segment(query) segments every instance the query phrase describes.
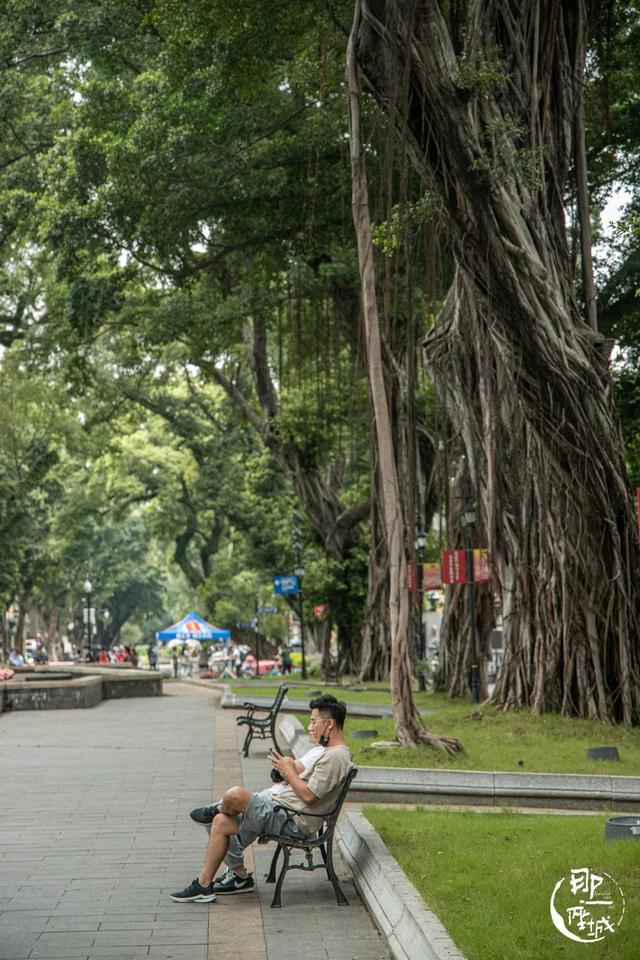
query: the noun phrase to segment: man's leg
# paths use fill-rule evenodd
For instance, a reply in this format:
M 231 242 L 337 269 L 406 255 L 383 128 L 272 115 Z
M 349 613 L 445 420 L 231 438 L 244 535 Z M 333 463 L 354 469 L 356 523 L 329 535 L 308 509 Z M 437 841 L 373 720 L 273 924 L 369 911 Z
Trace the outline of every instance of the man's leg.
M 198 881 L 205 886 L 210 884 L 223 861 L 229 846 L 229 838 L 238 833 L 238 826 L 237 817 L 244 814 L 253 794 L 243 787 L 233 787 L 224 794 L 220 811 L 213 821 L 203 865 L 198 876 Z M 246 876 L 246 871 L 244 867 L 237 869 L 238 876 Z
M 234 787 L 225 793 L 222 803 L 222 808 L 213 822 L 203 864 L 196 879 L 183 890 L 171 895 L 171 899 L 178 902 L 203 902 L 208 903 L 217 899 L 213 879 L 228 850 L 230 837 L 239 832 L 239 822 L 253 795 L 243 787 Z

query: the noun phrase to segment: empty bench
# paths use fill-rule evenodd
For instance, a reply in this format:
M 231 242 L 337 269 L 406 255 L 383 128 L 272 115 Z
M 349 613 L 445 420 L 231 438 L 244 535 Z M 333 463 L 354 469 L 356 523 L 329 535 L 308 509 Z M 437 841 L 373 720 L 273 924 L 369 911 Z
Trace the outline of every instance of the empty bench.
M 340 661 L 333 661 L 330 665 L 328 669 L 324 672 L 323 677 L 326 682 L 336 682 L 342 685 L 342 678 L 346 671 L 348 662 L 347 657 L 343 657 Z
M 275 699 L 270 707 L 259 706 L 250 702 L 245 702 L 243 707 L 247 708 L 247 713 L 237 718 L 238 726 L 247 725 L 248 729 L 241 752 L 246 758 L 249 754 L 249 749 L 251 742 L 254 737 L 261 739 L 271 738 L 277 752 L 282 753 L 276 738 L 276 720 L 289 687 L 283 683 L 279 689 Z M 256 712 L 266 712 L 266 717 L 255 717 Z

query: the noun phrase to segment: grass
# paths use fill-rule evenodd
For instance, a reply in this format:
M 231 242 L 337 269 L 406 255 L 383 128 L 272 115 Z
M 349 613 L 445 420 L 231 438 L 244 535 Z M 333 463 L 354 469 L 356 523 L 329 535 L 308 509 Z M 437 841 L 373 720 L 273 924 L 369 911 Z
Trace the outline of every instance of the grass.
M 468 701 L 452 701 L 443 694 L 414 693 L 418 708 L 430 711 L 425 721 L 431 731 L 457 738 L 464 746 L 465 756 L 453 758 L 425 746 L 368 750 L 369 740 L 352 739 L 349 734 L 356 730 L 373 729 L 378 730 L 377 740 L 395 740 L 393 719 L 365 718 L 348 718 L 345 731 L 356 765 L 414 767 L 468 770 L 499 770 L 509 772 L 534 772 L 640 776 L 640 729 L 621 726 L 606 726 L 597 722 L 563 717 L 554 714 L 537 716 L 525 710 L 504 713 L 492 707 L 482 708 L 482 720 L 470 719 L 471 707 Z M 311 681 L 304 687 L 289 687 L 288 698 L 308 703 L 311 693 L 316 691 L 329 692 L 348 702 L 390 705 L 390 693 L 371 687 L 364 691 L 355 691 Z M 232 683 L 234 692 L 249 699 L 256 694 L 275 697 L 279 683 L 276 677 L 272 682 Z M 587 747 L 617 745 L 620 756 L 619 762 L 587 760 Z M 307 715 L 302 711 L 298 717 L 306 727 Z
M 388 692 L 368 688 L 364 691 L 351 691 L 342 686 L 324 684 L 320 681 L 310 680 L 306 686 L 290 686 L 287 695 L 289 699 L 294 700 L 299 699 L 308 704 L 311 693 L 331 693 L 339 699 L 354 703 L 362 702 L 390 706 L 390 696 Z M 246 696 L 248 700 L 253 696 L 275 697 L 281 681 L 286 683 L 286 678 L 276 678 L 272 681 L 247 682 L 225 681 L 230 683 L 233 693 L 240 696 Z M 416 694 L 417 701 L 421 707 L 427 705 L 426 694 Z
M 482 720 L 470 720 L 468 705 L 446 703 L 439 710 L 436 703 L 432 703 L 435 713 L 425 719 L 431 731 L 457 738 L 465 748 L 465 756 L 453 758 L 425 746 L 379 750 L 367 750 L 367 741 L 357 740 L 351 741 L 354 762 L 369 765 L 444 768 L 464 770 L 499 770 L 503 771 L 590 774 L 640 775 L 640 729 L 604 726 L 596 722 L 561 717 L 557 715 L 534 716 L 525 710 L 506 714 L 490 709 L 484 709 Z M 394 739 L 394 729 L 392 720 L 352 719 L 348 724 L 348 730 L 375 728 L 379 734 L 378 739 Z M 613 745 L 618 747 L 620 758 L 619 762 L 605 762 L 587 759 L 587 747 Z
M 610 960 L 637 960 L 640 950 L 640 842 L 636 839 L 604 844 L 604 824 L 608 814 L 579 816 L 573 815 L 518 814 L 507 810 L 497 813 L 451 812 L 426 808 L 403 810 L 366 806 L 362 809 L 430 907 L 438 916 L 468 960 L 582 960 L 586 957 Z M 573 943 L 554 928 L 549 915 L 550 897 L 557 882 L 574 868 L 585 867 L 612 876 L 622 888 L 626 901 L 626 914 L 619 929 L 600 943 Z

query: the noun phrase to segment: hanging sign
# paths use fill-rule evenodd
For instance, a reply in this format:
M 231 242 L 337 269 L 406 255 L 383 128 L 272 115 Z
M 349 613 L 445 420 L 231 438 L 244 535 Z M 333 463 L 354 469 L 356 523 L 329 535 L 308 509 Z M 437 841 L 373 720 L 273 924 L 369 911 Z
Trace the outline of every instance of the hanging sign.
M 416 564 L 407 563 L 407 586 L 408 592 L 413 593 L 417 592 L 417 585 Z
M 327 611 L 327 604 L 317 604 L 313 609 L 315 618 L 319 620 L 323 618 Z
M 283 595 L 300 594 L 299 578 L 295 575 L 278 575 L 273 577 L 274 593 Z
M 449 549 L 443 551 L 441 556 L 442 580 L 442 584 L 461 584 L 466 582 L 467 578 L 466 560 L 465 551 L 462 549 Z
M 474 549 L 473 553 L 474 557 L 474 582 L 487 582 L 491 580 L 491 572 L 489 567 L 488 552 L 486 549 Z
M 442 576 L 440 564 L 436 563 L 427 563 L 423 565 L 423 589 L 426 591 L 440 588 L 442 585 Z

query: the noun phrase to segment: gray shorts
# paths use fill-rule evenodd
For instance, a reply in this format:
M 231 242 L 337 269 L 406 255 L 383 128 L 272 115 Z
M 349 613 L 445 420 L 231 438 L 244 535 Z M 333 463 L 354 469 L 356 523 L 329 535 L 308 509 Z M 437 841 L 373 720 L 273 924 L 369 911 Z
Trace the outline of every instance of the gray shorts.
M 238 817 L 238 834 L 230 837 L 229 848 L 224 862 L 233 869 L 243 865 L 243 850 L 255 841 L 261 834 L 283 834 L 290 837 L 304 840 L 308 839 L 307 835 L 296 826 L 295 822 L 287 821 L 288 815 L 287 811 L 274 809 L 277 804 L 277 798 L 272 798 L 268 789 L 260 793 L 254 793 L 243 816 Z

